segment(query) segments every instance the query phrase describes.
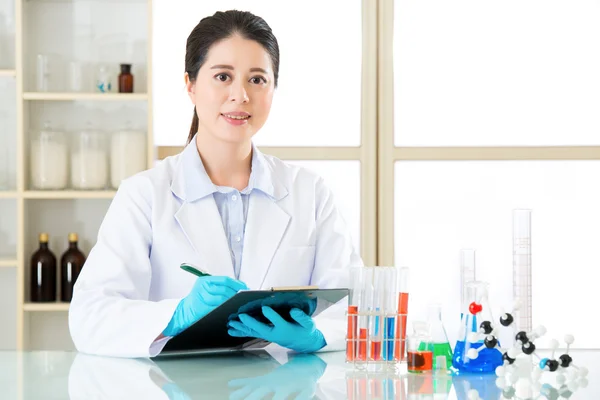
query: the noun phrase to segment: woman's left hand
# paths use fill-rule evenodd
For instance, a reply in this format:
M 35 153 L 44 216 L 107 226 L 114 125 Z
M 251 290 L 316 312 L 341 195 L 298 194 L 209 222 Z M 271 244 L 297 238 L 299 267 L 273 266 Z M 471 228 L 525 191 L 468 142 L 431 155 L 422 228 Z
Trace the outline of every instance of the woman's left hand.
M 254 337 L 269 341 L 298 352 L 305 353 L 313 352 L 318 350 L 325 346 L 326 342 L 323 335 L 315 326 L 314 320 L 300 309 L 294 308 L 290 311 L 290 315 L 295 322 L 289 322 L 282 318 L 278 313 L 268 306 L 262 306 L 263 315 L 274 325 L 270 326 L 262 323 L 246 314 L 239 314 L 240 321 L 230 321 L 228 332 L 230 336 L 239 337 Z

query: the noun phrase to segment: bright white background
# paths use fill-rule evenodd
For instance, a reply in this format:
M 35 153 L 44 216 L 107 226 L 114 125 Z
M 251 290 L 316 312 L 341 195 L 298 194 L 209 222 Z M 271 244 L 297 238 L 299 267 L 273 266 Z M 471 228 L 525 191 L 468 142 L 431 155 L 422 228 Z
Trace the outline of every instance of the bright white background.
M 223 10 L 234 9 L 249 11 L 264 18 L 277 37 L 280 49 L 279 85 L 276 92 L 269 120 L 255 139 L 255 144 L 273 146 L 360 146 L 361 62 L 362 50 L 361 1 L 340 0 L 310 0 L 294 3 L 277 0 L 252 1 L 236 0 L 201 1 L 182 1 L 175 4 L 165 0 L 154 0 L 154 34 L 153 66 L 154 100 L 154 136 L 157 145 L 183 145 L 188 135 L 194 109 L 185 92 L 184 80 L 186 40 L 192 30 L 202 18 Z M 343 9 L 343 19 L 339 11 Z
M 398 0 L 394 2 L 395 12 L 394 60 L 395 64 L 395 142 L 397 146 L 556 145 L 600 145 L 600 120 L 597 113 L 600 108 L 600 2 L 596 0 L 506 0 L 502 1 L 468 0 L 459 1 L 437 0 Z
M 397 162 L 395 167 L 396 197 L 395 232 L 396 264 L 412 267 L 411 286 L 412 296 L 410 308 L 414 315 L 422 314 L 428 302 L 444 302 L 443 312 L 449 335 L 457 335 L 460 310 L 460 248 L 474 248 L 477 252 L 477 279 L 490 282 L 490 301 L 496 317 L 501 306 L 510 309 L 512 298 L 512 210 L 516 208 L 532 208 L 533 326 L 544 325 L 548 328 L 547 338 L 555 337 L 561 341 L 565 333 L 575 333 L 576 339 L 575 348 L 597 348 L 600 343 L 596 331 L 592 329 L 600 264 L 598 241 L 600 233 L 600 187 L 597 182 L 600 171 L 600 161 L 511 161 L 439 162 Z

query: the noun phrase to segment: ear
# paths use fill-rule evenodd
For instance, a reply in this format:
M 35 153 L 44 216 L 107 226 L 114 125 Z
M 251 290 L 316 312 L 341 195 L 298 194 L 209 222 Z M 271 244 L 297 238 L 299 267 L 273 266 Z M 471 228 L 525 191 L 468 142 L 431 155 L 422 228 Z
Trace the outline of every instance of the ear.
M 195 83 L 191 81 L 188 73 L 186 72 L 184 76 L 184 77 L 186 88 L 187 93 L 190 99 L 195 106 Z

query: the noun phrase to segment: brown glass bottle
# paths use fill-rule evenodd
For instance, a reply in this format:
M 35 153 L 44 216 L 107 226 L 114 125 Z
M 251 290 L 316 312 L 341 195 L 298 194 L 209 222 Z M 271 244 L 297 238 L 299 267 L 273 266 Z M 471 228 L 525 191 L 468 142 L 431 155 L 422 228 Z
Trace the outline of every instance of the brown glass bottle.
M 133 89 L 134 79 L 133 75 L 131 73 L 131 64 L 120 64 L 121 73 L 118 78 L 119 86 L 119 93 L 133 93 Z
M 72 298 L 74 285 L 84 265 L 86 258 L 82 252 L 78 248 L 78 238 L 76 233 L 70 233 L 68 237 L 69 243 L 69 247 L 63 254 L 61 258 L 61 301 L 66 302 L 70 302 Z
M 48 234 L 42 232 L 39 236 L 39 249 L 31 256 L 30 292 L 31 302 L 51 302 L 56 301 L 56 276 L 57 268 L 55 255 L 48 249 Z

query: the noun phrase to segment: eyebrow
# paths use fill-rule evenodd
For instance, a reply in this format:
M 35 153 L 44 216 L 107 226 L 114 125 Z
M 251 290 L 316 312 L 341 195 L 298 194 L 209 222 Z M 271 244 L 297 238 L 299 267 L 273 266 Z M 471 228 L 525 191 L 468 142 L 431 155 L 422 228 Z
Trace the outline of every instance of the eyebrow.
M 218 64 L 220 65 L 215 65 L 210 68 L 213 69 L 223 69 L 234 70 L 234 67 L 230 65 L 226 65 Z M 250 69 L 250 72 L 260 72 L 266 75 L 268 74 L 266 70 L 261 68 L 255 67 Z

